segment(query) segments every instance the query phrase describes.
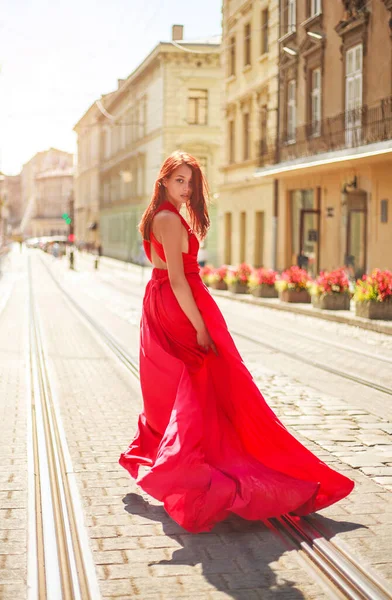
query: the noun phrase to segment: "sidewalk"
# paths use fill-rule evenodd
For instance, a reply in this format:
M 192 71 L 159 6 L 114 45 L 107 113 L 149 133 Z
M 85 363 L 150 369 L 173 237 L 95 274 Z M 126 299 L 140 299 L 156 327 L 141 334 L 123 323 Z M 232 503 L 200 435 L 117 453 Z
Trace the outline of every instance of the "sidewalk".
M 379 321 L 356 317 L 353 307 L 353 302 L 351 311 L 335 311 L 316 309 L 310 304 L 294 304 L 281 302 L 279 299 L 268 299 L 256 298 L 248 294 L 242 295 L 224 291 L 214 290 L 210 288 L 212 294 L 239 302 L 262 306 L 273 309 L 300 314 L 324 320 L 347 324 L 352 326 L 371 331 L 392 335 L 392 321 Z M 113 267 L 129 272 L 137 273 L 144 269 L 147 279 L 152 269 L 148 266 L 142 267 L 138 265 L 107 257 L 100 257 L 101 264 L 107 267 Z M 87 259 L 87 255 L 83 256 Z

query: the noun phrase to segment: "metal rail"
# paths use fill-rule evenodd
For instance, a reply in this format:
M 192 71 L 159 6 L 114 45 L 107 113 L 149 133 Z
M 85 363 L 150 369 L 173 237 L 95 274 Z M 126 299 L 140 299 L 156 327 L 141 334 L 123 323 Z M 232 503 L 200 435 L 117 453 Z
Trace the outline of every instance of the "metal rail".
M 310 365 L 354 382 L 376 390 L 388 395 L 392 395 L 392 389 L 356 376 L 341 370 L 329 366 L 314 360 L 304 357 L 284 349 L 280 346 L 276 346 L 247 335 L 232 329 L 231 333 L 241 338 L 285 355 L 296 360 Z M 392 363 L 392 360 L 387 357 L 379 357 L 363 351 L 354 349 L 342 344 L 323 340 L 323 345 L 327 344 L 332 347 L 341 349 L 363 355 L 368 358 L 372 358 L 383 362 Z M 140 297 L 140 295 L 130 291 L 120 284 L 116 283 L 111 283 L 103 281 L 103 282 L 125 293 Z M 314 341 L 318 339 L 314 336 L 301 332 L 301 337 Z M 264 324 L 272 329 L 276 327 Z M 280 332 L 284 330 L 281 328 L 277 327 Z M 87 314 L 85 318 L 89 318 Z
M 392 396 L 392 389 L 356 376 L 341 370 L 335 369 L 317 361 L 298 355 L 298 354 L 285 349 L 279 346 L 275 346 L 263 341 L 261 341 L 253 337 L 231 329 L 231 333 L 236 336 L 251 342 L 255 344 L 269 349 L 273 351 L 278 352 L 298 361 L 320 369 L 349 380 L 374 389 L 388 395 Z
M 337 348 L 349 352 L 353 352 L 357 355 L 387 363 L 388 364 L 392 364 L 392 357 L 382 356 L 365 351 L 360 348 L 353 348 L 343 343 L 323 339 L 323 346 L 328 346 L 332 348 Z M 114 287 L 123 293 L 129 294 L 142 299 L 142 294 L 141 294 L 129 289 L 124 282 L 124 285 L 118 282 L 109 282 L 100 276 L 100 280 L 107 286 Z M 280 331 L 286 334 L 291 333 L 298 336 L 298 332 L 292 329 L 285 328 L 284 329 L 274 324 L 273 326 L 269 323 L 262 321 L 262 325 L 271 329 Z M 319 338 L 308 333 L 301 331 L 301 338 L 302 338 L 312 341 L 319 341 Z M 219 294 L 218 297 L 227 300 L 231 300 Z M 312 313 L 308 315 L 300 315 L 307 317 L 307 316 L 312 317 Z M 118 270 L 122 272 L 124 270 L 117 267 Z M 106 267 L 112 271 L 113 267 Z M 265 306 L 264 306 L 261 308 L 270 308 Z
M 392 596 L 392 590 L 370 569 L 361 565 L 351 553 L 339 547 L 335 541 L 326 539 L 317 528 L 317 516 L 311 520 L 305 517 L 300 518 L 284 515 L 278 518 L 269 520 L 272 526 L 289 544 L 291 543 L 300 551 L 320 570 L 345 598 L 352 600 L 390 600 Z
M 325 538 L 308 519 L 285 515 L 279 518 L 267 520 L 266 525 L 275 530 L 276 534 L 292 549 L 296 548 L 311 563 L 316 579 L 321 579 L 322 583 L 328 587 L 332 598 L 347 598 L 351 600 L 390 600 L 392 596 L 392 590 L 388 590 L 387 586 L 377 575 L 361 565 L 350 553 L 342 551 L 335 543 Z M 121 361 L 132 373 L 136 378 L 140 379 L 138 364 L 129 356 L 127 352 L 102 326 L 97 324 L 60 284 L 47 265 L 45 265 L 51 277 L 72 305 L 89 323 L 93 327 Z
M 43 347 L 37 309 L 35 305 L 31 263 L 29 256 L 28 267 L 29 295 L 29 349 L 31 401 L 31 414 L 30 418 L 34 476 L 32 485 L 33 499 L 30 505 L 32 509 L 29 515 L 29 547 L 28 600 L 95 600 L 101 598 L 91 561 L 78 503 L 77 490 L 72 481 L 72 467 L 67 459 L 64 438 L 62 434 L 51 388 Z

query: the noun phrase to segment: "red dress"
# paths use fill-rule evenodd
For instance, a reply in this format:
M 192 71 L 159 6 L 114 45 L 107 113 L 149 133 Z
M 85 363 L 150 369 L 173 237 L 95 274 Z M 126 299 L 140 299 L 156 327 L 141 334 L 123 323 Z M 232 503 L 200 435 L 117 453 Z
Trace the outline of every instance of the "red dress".
M 198 241 L 186 222 L 171 203 L 165 202 L 157 209 L 173 211 L 180 216 L 189 236 L 189 253 L 183 253 L 184 270 L 195 300 L 218 351 L 218 357 L 211 351 L 206 355 L 197 344 L 196 331 L 180 306 L 172 290 L 166 270 L 154 268 L 145 292 L 141 323 L 140 372 L 144 409 L 139 417 L 137 433 L 129 448 L 121 456 L 119 462 L 148 494 L 163 502 L 166 510 L 173 519 L 190 532 L 208 531 L 232 512 L 248 520 L 261 520 L 287 513 L 302 515 L 321 509 L 343 498 L 352 491 L 354 483 L 325 464 L 293 437 L 266 403 L 236 348 L 223 317 L 208 289 L 201 280 L 197 261 Z M 151 233 L 151 242 L 161 259 L 165 260 L 163 247 Z M 148 465 L 148 471 L 138 478 L 139 465 Z M 151 261 L 150 242 L 145 242 L 146 254 Z

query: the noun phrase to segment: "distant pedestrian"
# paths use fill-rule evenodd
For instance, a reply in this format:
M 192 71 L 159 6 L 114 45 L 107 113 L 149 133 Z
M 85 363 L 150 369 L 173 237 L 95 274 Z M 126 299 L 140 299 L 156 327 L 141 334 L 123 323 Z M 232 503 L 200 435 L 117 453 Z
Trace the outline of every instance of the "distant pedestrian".
M 198 254 L 198 263 L 200 267 L 204 267 L 207 263 L 208 257 L 208 251 L 206 247 L 205 248 L 205 243 L 203 239 L 200 244 L 200 248 Z
M 55 242 L 52 247 L 52 255 L 56 258 L 58 258 L 59 257 L 60 247 L 58 243 L 56 242 Z

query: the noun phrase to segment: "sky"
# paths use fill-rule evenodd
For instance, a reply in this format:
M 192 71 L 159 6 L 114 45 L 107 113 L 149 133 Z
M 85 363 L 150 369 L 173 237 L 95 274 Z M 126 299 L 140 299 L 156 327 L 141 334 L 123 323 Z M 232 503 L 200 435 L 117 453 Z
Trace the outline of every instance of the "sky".
M 0 171 L 10 175 L 19 173 L 22 167 L 35 153 L 53 147 L 72 152 L 76 151 L 76 135 L 72 128 L 97 98 L 117 88 L 117 79 L 124 79 L 142 62 L 159 41 L 170 41 L 172 24 L 184 24 L 184 39 L 191 39 L 221 34 L 221 0 L 110 0 L 68 0 L 60 3 L 41 0 L 2 0 L 0 15 Z

